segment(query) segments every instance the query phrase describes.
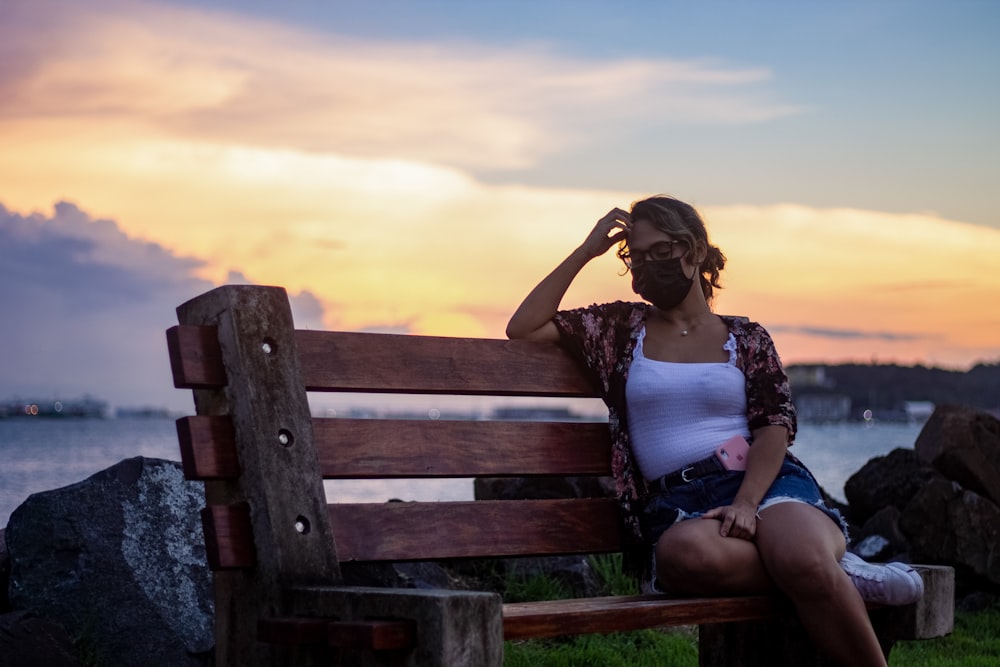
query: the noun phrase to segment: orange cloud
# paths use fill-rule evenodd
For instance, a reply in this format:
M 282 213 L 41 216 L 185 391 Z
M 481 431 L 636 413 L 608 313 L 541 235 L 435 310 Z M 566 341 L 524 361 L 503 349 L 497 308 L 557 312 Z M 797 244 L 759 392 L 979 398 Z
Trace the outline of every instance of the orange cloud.
M 147 2 L 15 3 L 0 27 L 4 53 L 24 65 L 7 70 L 0 118 L 77 119 L 81 124 L 122 123 L 147 135 L 192 141 L 435 162 L 494 168 L 530 165 L 540 156 L 586 140 L 594 128 L 635 122 L 736 123 L 756 122 L 799 112 L 797 107 L 767 99 L 757 88 L 771 77 L 766 69 L 728 67 L 708 60 L 639 60 L 599 61 L 561 57 L 538 46 L 522 46 L 515 50 L 466 44 L 387 43 L 319 33 L 232 14 L 214 13 Z M 622 99 L 643 99 L 643 104 L 622 104 Z

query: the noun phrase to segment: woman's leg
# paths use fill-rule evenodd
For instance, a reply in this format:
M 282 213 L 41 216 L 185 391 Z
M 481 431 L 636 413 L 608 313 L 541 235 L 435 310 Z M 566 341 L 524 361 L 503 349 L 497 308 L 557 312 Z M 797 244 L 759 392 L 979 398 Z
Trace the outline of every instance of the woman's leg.
M 792 601 L 804 626 L 811 637 L 830 657 L 844 665 L 874 665 L 883 667 L 886 663 L 863 602 L 855 587 L 838 562 L 847 548 L 842 531 L 829 517 L 816 507 L 800 502 L 783 502 L 764 509 L 757 524 L 756 547 L 764 567 L 774 582 Z
M 716 520 L 688 519 L 673 525 L 661 536 L 656 545 L 656 576 L 660 585 L 671 594 L 708 596 L 717 595 L 759 594 L 774 591 L 776 587 L 764 567 L 755 544 L 747 540 L 725 537 L 719 534 L 720 522 Z

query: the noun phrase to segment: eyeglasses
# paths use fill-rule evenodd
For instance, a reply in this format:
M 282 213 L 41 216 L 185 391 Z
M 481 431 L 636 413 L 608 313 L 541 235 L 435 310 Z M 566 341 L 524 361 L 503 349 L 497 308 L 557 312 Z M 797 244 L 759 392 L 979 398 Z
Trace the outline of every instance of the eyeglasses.
M 661 241 L 654 244 L 647 250 L 627 250 L 619 255 L 627 267 L 631 268 L 635 266 L 640 266 L 648 260 L 656 261 L 674 258 L 675 248 L 679 243 L 682 251 L 680 255 L 681 257 L 686 250 L 687 244 L 682 240 L 671 240 L 669 241 Z

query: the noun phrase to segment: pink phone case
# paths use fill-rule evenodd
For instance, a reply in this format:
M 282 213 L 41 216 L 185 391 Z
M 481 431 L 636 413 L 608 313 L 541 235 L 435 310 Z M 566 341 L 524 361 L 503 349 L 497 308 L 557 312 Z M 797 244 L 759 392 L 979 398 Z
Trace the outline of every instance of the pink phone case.
M 728 439 L 716 449 L 715 454 L 725 469 L 739 471 L 746 469 L 748 452 L 750 446 L 743 436 L 737 435 Z

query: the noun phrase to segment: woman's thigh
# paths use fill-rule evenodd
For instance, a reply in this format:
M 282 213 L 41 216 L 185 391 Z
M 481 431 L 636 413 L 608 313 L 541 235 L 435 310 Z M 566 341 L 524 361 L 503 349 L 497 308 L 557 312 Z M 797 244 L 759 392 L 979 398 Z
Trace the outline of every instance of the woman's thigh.
M 790 501 L 776 504 L 761 511 L 757 526 L 756 542 L 759 554 L 765 568 L 782 588 L 808 582 L 810 577 L 821 577 L 839 567 L 839 561 L 846 549 L 846 541 L 841 527 L 819 508 L 806 503 Z
M 774 585 L 764 567 L 755 542 L 719 535 L 720 521 L 696 518 L 677 523 L 664 532 L 656 544 L 655 557 L 657 579 L 662 587 L 671 592 L 687 594 L 752 594 L 773 590 Z

